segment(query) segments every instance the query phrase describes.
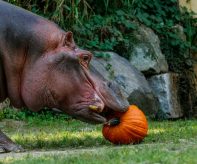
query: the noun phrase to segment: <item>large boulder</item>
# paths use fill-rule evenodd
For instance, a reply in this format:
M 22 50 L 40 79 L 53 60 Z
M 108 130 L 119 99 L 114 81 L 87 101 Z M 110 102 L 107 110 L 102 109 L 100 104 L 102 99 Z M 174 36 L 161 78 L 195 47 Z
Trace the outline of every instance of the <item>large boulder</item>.
M 138 29 L 134 31 L 131 39 L 132 44 L 134 44 L 129 51 L 130 51 L 130 63 L 135 66 L 135 67 L 146 75 L 152 75 L 161 73 L 168 72 L 168 65 L 164 55 L 162 53 L 160 47 L 160 41 L 158 37 L 150 28 L 146 27 L 143 25 L 139 25 Z
M 159 75 L 152 76 L 152 77 L 148 79 L 148 81 L 156 97 L 158 98 L 159 102 L 159 108 L 163 114 L 163 117 L 168 119 L 169 118 L 179 118 L 183 116 L 183 112 L 181 108 L 180 101 L 178 93 L 179 89 L 179 77 L 177 74 L 173 73 L 167 73 Z
M 130 103 L 130 104 L 134 104 L 140 107 L 145 113 L 146 114 L 150 116 L 154 116 L 156 113 L 158 109 L 156 104 L 155 99 L 151 90 L 148 83 L 142 73 L 129 63 L 129 61 L 113 52 L 96 52 L 91 63 L 90 69 L 96 69 L 103 77 L 105 79 L 111 82 L 114 82 L 119 85 L 123 92 L 123 95 L 127 98 Z

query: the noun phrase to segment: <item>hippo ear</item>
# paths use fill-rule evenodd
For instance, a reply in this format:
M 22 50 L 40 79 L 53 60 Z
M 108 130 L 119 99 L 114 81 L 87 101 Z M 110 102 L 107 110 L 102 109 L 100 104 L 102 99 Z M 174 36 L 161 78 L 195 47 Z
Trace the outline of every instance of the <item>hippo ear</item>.
M 64 46 L 66 46 L 74 48 L 75 47 L 75 43 L 73 37 L 73 33 L 71 31 L 67 31 L 69 32 L 66 32 L 64 42 Z

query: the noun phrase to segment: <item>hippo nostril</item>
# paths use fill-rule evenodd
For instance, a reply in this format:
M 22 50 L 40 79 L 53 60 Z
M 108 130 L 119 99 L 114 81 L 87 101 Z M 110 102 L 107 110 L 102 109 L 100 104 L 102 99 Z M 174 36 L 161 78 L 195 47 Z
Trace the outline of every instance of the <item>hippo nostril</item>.
M 107 82 L 107 85 L 110 89 L 112 85 L 112 82 Z

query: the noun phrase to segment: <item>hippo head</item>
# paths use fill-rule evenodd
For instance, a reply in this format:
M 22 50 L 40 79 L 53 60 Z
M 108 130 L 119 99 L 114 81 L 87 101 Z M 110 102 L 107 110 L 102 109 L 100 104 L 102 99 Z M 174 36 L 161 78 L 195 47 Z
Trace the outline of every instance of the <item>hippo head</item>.
M 88 51 L 82 50 L 77 47 L 74 42 L 71 32 L 67 32 L 66 35 L 64 45 L 56 48 L 55 50 L 47 52 L 43 55 L 32 62 L 29 62 L 24 70 L 23 80 L 21 89 L 22 91 L 22 96 L 23 100 L 27 107 L 28 107 L 34 111 L 38 110 L 45 106 L 51 108 L 57 108 L 66 113 L 77 118 L 78 119 L 86 122 L 95 123 L 103 123 L 106 121 L 105 114 L 113 111 L 117 111 L 124 112 L 127 108 L 129 104 L 126 99 L 122 97 L 121 93 L 117 87 L 113 83 L 109 83 L 105 81 L 101 78 L 95 74 L 89 72 L 89 64 L 93 55 Z

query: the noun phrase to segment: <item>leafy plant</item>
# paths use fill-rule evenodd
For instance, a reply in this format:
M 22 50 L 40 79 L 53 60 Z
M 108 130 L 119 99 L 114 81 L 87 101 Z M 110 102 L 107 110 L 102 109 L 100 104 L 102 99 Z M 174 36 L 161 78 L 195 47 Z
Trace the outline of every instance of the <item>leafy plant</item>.
M 71 118 L 71 117 L 63 113 L 58 113 L 52 110 L 46 108 L 42 110 L 39 112 L 33 112 L 27 109 L 25 109 L 25 108 L 20 111 L 17 111 L 9 107 L 5 108 L 4 108 L 0 114 L 0 119 L 6 118 L 6 119 L 23 120 L 27 120 L 31 119 L 30 120 L 34 117 L 40 118 L 42 120 L 53 120 L 62 119 L 67 120 Z
M 195 26 L 197 20 L 193 17 L 195 13 L 189 12 L 183 8 L 181 13 L 180 11 L 177 0 L 161 1 L 163 0 L 148 0 L 146 1 L 136 0 L 134 4 L 135 11 L 133 13 L 137 18 L 141 22 L 154 30 L 159 36 L 161 43 L 162 52 L 164 53 L 168 61 L 171 71 L 181 72 L 185 69 L 191 68 L 193 63 L 193 58 L 192 60 L 191 52 L 197 50 L 193 43 L 197 35 L 197 30 Z M 181 35 L 180 30 L 176 31 L 180 27 L 180 25 L 184 27 Z M 185 35 L 185 38 L 182 36 Z
M 79 45 L 87 49 L 102 50 L 104 51 L 108 50 L 117 52 L 121 55 L 127 58 L 129 58 L 127 51 L 127 50 L 129 46 L 129 36 L 133 30 L 137 29 L 137 25 L 133 20 L 133 16 L 129 15 L 126 11 L 121 10 L 117 10 L 114 15 L 105 16 L 97 15 L 92 16 L 89 20 L 85 22 L 83 26 L 80 26 L 76 25 L 72 27 L 73 31 L 78 34 L 78 38 L 76 38 L 77 41 Z
M 2 110 L 0 108 L 0 121 L 4 118 L 4 114 Z
M 171 71 L 181 72 L 185 69 L 191 68 L 193 64 L 192 52 L 197 51 L 197 47 L 193 44 L 197 37 L 196 18 L 193 17 L 194 13 L 188 11 L 183 8 L 181 13 L 178 4 L 178 0 L 171 0 L 167 1 L 159 0 L 121 0 L 117 1 L 111 0 L 102 0 L 98 1 L 90 0 L 58 0 L 54 1 L 50 0 L 43 1 L 37 0 L 27 1 L 17 0 L 6 0 L 9 2 L 27 9 L 38 14 L 46 17 L 56 22 L 65 29 L 70 29 L 75 32 L 77 43 L 82 47 L 93 50 L 111 50 L 116 52 L 128 59 L 129 59 L 129 54 L 128 52 L 131 46 L 130 39 L 132 36 L 132 31 L 137 28 L 136 20 L 144 24 L 154 30 L 158 34 L 161 41 L 161 45 L 162 51 L 165 55 L 168 61 Z M 183 32 L 186 37 L 184 40 L 178 31 L 174 28 L 178 25 L 183 26 Z
M 6 1 L 11 3 L 22 7 L 33 12 L 48 18 L 54 21 L 60 25 L 61 26 L 66 28 L 76 23 L 81 23 L 79 22 L 85 18 L 88 18 L 89 14 L 93 12 L 91 7 L 88 2 L 89 1 L 83 0 L 54 0 L 56 1 L 50 0 L 46 0 L 42 1 L 38 0 L 31 0 L 33 1 L 27 0 L 26 1 L 20 0 L 6 0 Z
M 96 52 L 95 51 L 94 56 L 98 58 L 102 58 L 106 60 L 106 61 L 110 59 L 111 57 L 112 56 L 108 53 L 100 52 Z

